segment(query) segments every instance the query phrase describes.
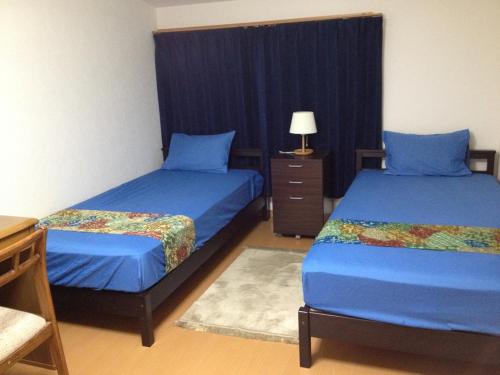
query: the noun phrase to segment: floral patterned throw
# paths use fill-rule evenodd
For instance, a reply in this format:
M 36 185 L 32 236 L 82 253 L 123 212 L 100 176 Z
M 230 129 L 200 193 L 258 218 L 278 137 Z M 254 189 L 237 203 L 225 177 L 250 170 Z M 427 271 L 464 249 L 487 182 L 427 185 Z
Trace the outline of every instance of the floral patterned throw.
M 130 235 L 151 237 L 160 240 L 163 245 L 167 272 L 171 271 L 190 255 L 195 245 L 195 233 L 193 220 L 187 216 L 177 215 L 110 211 L 90 210 L 66 209 L 40 220 L 39 226 L 54 230 L 100 233 Z
M 341 219 L 329 220 L 315 240 L 315 244 L 328 243 L 362 244 L 366 245 L 434 250 L 446 250 L 495 254 L 500 254 L 500 228 L 420 224 L 412 224 L 359 220 Z

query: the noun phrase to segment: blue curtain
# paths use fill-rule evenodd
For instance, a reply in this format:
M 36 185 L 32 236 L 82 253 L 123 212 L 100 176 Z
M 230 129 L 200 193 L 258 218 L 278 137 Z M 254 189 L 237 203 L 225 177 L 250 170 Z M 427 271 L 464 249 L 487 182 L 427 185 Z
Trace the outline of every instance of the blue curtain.
M 289 150 L 299 146 L 299 136 L 289 135 L 289 129 L 292 112 L 302 110 L 314 110 L 319 134 L 310 136 L 310 147 L 330 150 L 332 155 L 329 166 L 331 181 L 329 192 L 334 196 L 342 196 L 355 175 L 355 148 L 379 149 L 381 143 L 382 103 L 382 17 L 359 18 L 285 24 L 257 27 L 164 33 L 155 34 L 156 64 L 163 144 L 168 145 L 171 133 L 210 134 L 233 129 L 237 131 L 234 143 L 235 147 L 258 147 L 265 150 L 267 159 L 279 150 Z

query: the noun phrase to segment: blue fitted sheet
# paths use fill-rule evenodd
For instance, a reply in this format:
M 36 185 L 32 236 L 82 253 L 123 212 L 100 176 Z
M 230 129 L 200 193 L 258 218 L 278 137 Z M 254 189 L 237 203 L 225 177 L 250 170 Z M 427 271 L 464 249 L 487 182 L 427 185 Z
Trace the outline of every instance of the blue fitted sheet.
M 346 244 L 315 244 L 306 257 L 302 268 L 304 299 L 306 304 L 319 310 L 378 321 L 416 327 L 446 330 L 459 330 L 500 335 L 500 255 L 458 252 L 409 249 Z M 331 217 L 410 223 L 500 227 L 500 185 L 493 176 L 478 174 L 465 177 L 397 176 L 384 175 L 381 171 L 365 170 L 360 173 Z
M 229 170 L 227 174 L 184 171 L 172 171 L 160 169 L 119 186 L 74 206 L 72 208 L 99 210 L 178 214 L 189 216 L 194 220 L 197 249 L 228 223 L 236 214 L 261 193 L 264 179 L 258 172 L 251 170 Z M 163 247 L 160 241 L 149 237 L 49 230 L 47 244 L 47 265 L 50 283 L 56 285 L 135 292 L 146 290 L 166 275 Z

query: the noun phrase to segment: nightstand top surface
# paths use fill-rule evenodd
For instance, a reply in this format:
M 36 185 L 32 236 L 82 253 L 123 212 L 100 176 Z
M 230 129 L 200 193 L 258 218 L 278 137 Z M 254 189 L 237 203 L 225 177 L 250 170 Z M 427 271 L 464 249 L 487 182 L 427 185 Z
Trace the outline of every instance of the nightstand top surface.
M 272 156 L 272 159 L 276 159 L 297 160 L 314 160 L 323 159 L 328 156 L 329 152 L 330 151 L 319 150 L 310 155 L 304 156 L 303 156 L 292 154 L 276 154 Z

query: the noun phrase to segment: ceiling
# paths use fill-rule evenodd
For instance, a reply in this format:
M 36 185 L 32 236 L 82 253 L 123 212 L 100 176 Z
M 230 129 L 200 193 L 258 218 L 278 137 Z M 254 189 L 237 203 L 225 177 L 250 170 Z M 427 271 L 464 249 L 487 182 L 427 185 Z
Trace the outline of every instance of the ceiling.
M 234 1 L 232 0 L 143 0 L 153 6 L 158 7 L 173 6 L 186 5 L 191 4 L 206 3 L 222 1 Z

